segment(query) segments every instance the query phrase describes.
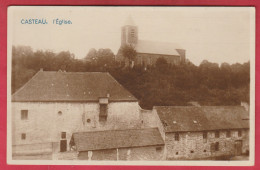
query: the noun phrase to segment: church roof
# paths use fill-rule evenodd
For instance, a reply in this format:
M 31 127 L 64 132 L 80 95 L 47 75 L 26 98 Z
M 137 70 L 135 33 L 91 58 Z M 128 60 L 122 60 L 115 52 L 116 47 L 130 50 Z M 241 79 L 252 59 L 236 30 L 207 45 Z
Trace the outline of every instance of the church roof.
M 175 55 L 179 56 L 180 55 L 176 49 L 182 49 L 179 45 L 174 43 L 156 42 L 144 40 L 138 40 L 138 42 L 135 47 L 135 50 L 139 53 L 157 54 L 168 55 Z
M 198 131 L 217 130 L 236 129 L 249 128 L 249 115 L 248 111 L 246 111 L 244 107 L 240 106 L 203 106 L 199 107 L 193 106 L 155 106 L 154 109 L 156 110 L 159 117 L 163 125 L 166 132 L 177 132 Z
M 144 129 L 138 129 L 116 130 L 97 131 L 87 132 L 81 132 L 73 133 L 73 141 L 75 142 L 78 151 L 86 151 L 99 150 L 110 149 L 123 148 L 136 147 L 151 146 L 164 145 L 164 142 L 158 129 L 159 128 L 148 128 Z
M 99 101 L 99 98 L 107 97 L 109 93 L 109 101 L 137 101 L 137 99 L 120 84 L 108 73 L 98 72 L 71 72 L 39 71 L 35 76 L 16 92 L 12 96 L 12 101 L 16 102 L 72 102 Z

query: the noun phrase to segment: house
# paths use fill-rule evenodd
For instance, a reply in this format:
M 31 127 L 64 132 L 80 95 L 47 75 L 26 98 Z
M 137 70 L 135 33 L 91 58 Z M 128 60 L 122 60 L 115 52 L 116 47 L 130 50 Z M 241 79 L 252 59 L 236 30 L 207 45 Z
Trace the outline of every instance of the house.
M 75 147 L 78 154 L 78 159 L 83 160 L 150 160 L 165 160 L 164 149 L 164 142 L 158 129 L 159 128 L 146 128 L 144 129 L 140 129 L 118 130 L 98 131 L 92 132 L 78 132 L 73 134 L 71 142 L 71 145 Z M 86 140 L 88 142 L 82 142 Z
M 140 117 L 140 108 L 138 104 L 138 100 L 122 86 L 108 73 L 95 72 L 87 73 L 80 72 L 46 71 L 40 70 L 37 74 L 22 87 L 12 95 L 12 102 L 11 106 L 12 116 L 12 143 L 13 155 L 26 154 L 52 153 L 55 152 L 64 152 L 72 150 L 72 146 L 70 144 L 73 134 L 80 132 L 84 132 L 84 134 L 89 134 L 86 132 L 102 131 L 106 134 L 112 133 L 113 130 L 119 130 L 140 129 L 142 123 Z M 160 140 L 158 144 L 162 144 Z
M 166 159 L 171 160 L 203 159 L 217 158 L 218 157 L 240 155 L 249 153 L 249 113 L 244 107 L 240 106 L 202 106 L 198 107 L 192 106 L 155 106 L 153 109 L 153 113 L 149 113 L 160 121 L 157 122 L 153 121 L 153 126 L 158 126 L 165 142 Z
M 121 29 L 121 47 L 120 47 L 116 56 L 116 61 L 123 63 L 128 64 L 129 60 L 125 58 L 122 53 L 122 47 L 126 45 L 130 45 L 136 50 L 137 54 L 136 58 L 134 62 L 137 65 L 141 65 L 145 67 L 154 65 L 156 63 L 157 59 L 162 57 L 162 58 L 166 59 L 167 63 L 172 64 L 180 64 L 181 62 L 185 62 L 186 58 L 186 54 L 184 49 L 176 43 L 156 42 L 151 41 L 147 40 L 139 40 L 138 36 L 139 38 L 138 28 L 133 21 L 131 17 L 128 17 L 125 24 Z

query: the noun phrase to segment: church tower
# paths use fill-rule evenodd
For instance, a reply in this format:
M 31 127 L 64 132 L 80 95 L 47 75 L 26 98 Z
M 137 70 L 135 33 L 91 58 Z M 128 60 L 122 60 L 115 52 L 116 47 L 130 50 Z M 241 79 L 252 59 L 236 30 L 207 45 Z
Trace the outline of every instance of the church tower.
M 125 45 L 127 45 L 125 44 L 130 45 L 130 44 L 133 45 L 137 44 L 138 40 L 138 29 L 136 25 L 134 23 L 133 19 L 129 16 L 126 21 L 125 24 L 121 29 L 121 46 Z

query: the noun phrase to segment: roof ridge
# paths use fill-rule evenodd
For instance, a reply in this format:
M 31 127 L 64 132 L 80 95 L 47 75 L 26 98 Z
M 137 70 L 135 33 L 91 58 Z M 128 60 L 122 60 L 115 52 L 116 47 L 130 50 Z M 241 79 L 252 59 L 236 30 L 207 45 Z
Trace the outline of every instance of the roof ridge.
M 124 131 L 137 130 L 141 130 L 154 129 L 158 129 L 158 127 L 147 127 L 145 128 L 134 128 L 122 129 L 118 129 L 104 130 L 90 131 L 83 131 L 75 132 L 72 134 L 85 133 L 93 133 L 100 132 L 115 131 Z
M 65 71 L 67 72 L 52 71 L 40 71 L 43 72 L 47 72 L 51 73 L 49 72 L 56 73 L 64 73 L 73 74 L 77 74 L 80 73 L 78 74 L 92 73 L 100 73 L 104 74 L 109 72 L 69 72 Z

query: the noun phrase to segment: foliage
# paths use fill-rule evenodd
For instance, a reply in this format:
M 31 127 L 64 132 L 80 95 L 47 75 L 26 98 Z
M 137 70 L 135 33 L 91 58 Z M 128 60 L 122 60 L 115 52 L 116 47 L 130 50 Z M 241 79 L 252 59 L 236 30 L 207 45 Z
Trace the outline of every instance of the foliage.
M 39 51 L 33 52 L 30 47 L 13 47 L 12 60 L 12 93 L 14 92 L 27 82 L 34 74 L 42 68 L 46 71 L 57 71 L 61 69 L 71 72 L 81 72 L 104 71 L 108 72 L 137 98 L 139 99 L 141 107 L 145 109 L 150 109 L 156 105 L 187 105 L 191 101 L 196 101 L 203 105 L 239 105 L 241 101 L 249 102 L 250 65 L 249 61 L 243 64 L 238 63 L 230 65 L 226 63 L 222 63 L 219 68 L 218 64 L 204 61 L 198 66 L 191 63 L 186 63 L 178 65 L 170 65 L 163 59 L 159 59 L 156 63 L 155 67 L 151 67 L 146 71 L 140 66 L 134 66 L 133 69 L 122 69 L 114 60 L 114 55 L 110 49 L 91 50 L 87 56 L 95 57 L 97 59 L 87 61 L 75 59 L 74 55 L 69 52 L 54 53 L 50 51 Z
M 126 58 L 130 61 L 134 61 L 136 57 L 137 53 L 133 46 L 131 45 L 125 45 L 121 47 L 122 49 L 121 48 L 123 56 Z
M 85 56 L 85 60 L 90 62 L 91 64 L 96 66 L 97 67 L 109 67 L 113 65 L 114 64 L 114 60 L 115 56 L 113 52 L 112 53 L 111 49 L 100 49 L 97 51 L 98 50 L 91 48 L 93 49 L 90 49 L 86 57 Z

